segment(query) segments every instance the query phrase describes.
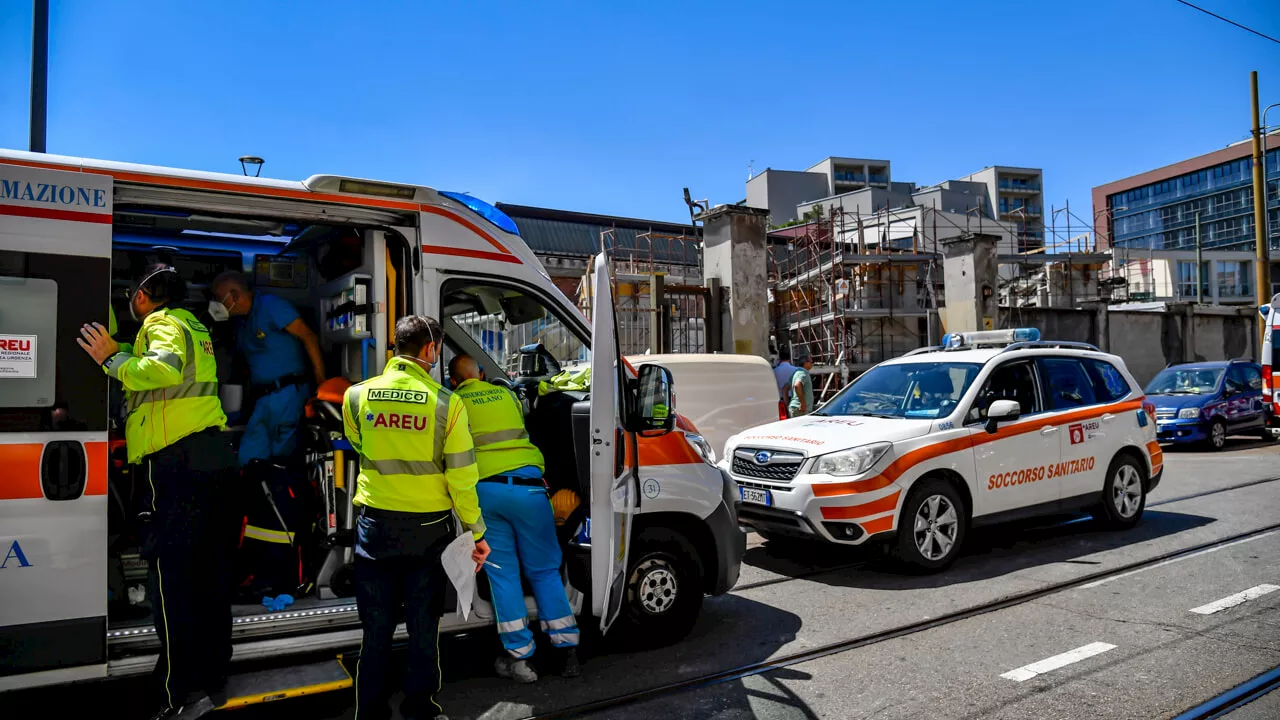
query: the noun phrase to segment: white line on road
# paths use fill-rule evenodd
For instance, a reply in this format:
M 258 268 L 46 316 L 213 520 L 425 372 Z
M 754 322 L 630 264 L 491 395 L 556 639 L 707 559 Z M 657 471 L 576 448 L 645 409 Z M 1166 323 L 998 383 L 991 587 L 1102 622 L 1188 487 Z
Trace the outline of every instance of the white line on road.
M 1244 603 L 1253 600 L 1280 589 L 1280 585 L 1262 584 L 1202 606 L 1190 609 L 1190 612 L 1205 615 L 1209 615 Z
M 1003 673 L 1001 677 L 1018 682 L 1022 682 L 1037 676 L 1103 653 L 1115 648 L 1115 645 L 1101 642 L 1095 642 L 1055 656 Z
M 1271 531 L 1247 538 L 1168 560 L 1149 566 L 1118 575 L 1105 578 L 1080 586 L 1084 589 L 1094 588 L 1116 580 L 1124 578 L 1180 561 L 1217 551 L 1237 545 L 1261 539 L 1270 536 L 1275 535 L 1277 531 Z

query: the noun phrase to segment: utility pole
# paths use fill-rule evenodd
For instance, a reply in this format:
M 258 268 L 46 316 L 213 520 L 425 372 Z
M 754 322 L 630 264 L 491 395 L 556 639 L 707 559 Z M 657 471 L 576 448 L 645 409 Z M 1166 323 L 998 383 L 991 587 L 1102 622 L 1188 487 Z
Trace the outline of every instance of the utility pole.
M 31 152 L 46 153 L 47 95 L 48 73 L 48 23 L 49 11 L 48 0 L 33 0 L 33 19 L 32 42 L 30 118 L 30 133 L 29 148 Z
M 1252 144 L 1253 156 L 1253 173 L 1254 219 L 1256 240 L 1255 279 L 1257 304 L 1261 304 L 1262 300 L 1269 292 L 1269 268 L 1267 262 L 1266 214 L 1265 210 L 1266 194 L 1263 176 L 1262 137 L 1259 106 L 1259 99 L 1257 71 L 1251 71 L 1251 93 L 1253 140 Z M 1264 323 L 1259 323 L 1259 334 L 1265 333 Z M 1263 344 L 1260 338 L 1259 347 Z
M 1196 264 L 1194 276 L 1197 290 L 1196 289 L 1197 303 L 1203 305 L 1202 260 L 1201 223 L 1201 211 L 1197 210 L 1195 216 L 1195 238 Z

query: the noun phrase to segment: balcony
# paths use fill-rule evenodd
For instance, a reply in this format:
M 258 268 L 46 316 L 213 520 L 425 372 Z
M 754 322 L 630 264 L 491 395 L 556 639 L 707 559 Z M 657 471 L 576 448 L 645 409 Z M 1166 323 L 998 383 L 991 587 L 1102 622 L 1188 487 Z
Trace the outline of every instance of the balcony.
M 1041 192 L 1041 184 L 1036 181 L 1001 179 L 998 184 L 1001 193 L 1020 194 L 1036 194 Z

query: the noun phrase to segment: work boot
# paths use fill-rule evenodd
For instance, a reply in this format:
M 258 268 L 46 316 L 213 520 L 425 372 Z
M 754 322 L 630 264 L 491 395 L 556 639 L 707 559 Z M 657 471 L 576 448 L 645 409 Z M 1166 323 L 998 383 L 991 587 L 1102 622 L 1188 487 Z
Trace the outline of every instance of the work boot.
M 151 720 L 194 720 L 214 710 L 214 706 L 211 700 L 206 696 L 198 700 L 175 707 L 163 707 L 156 714 L 152 716 Z
M 511 679 L 523 684 L 537 682 L 538 676 L 527 659 L 516 659 L 509 657 L 499 657 L 495 664 L 495 668 L 499 677 Z
M 576 651 L 576 647 L 570 647 L 563 651 L 563 664 L 561 672 L 561 676 L 565 678 L 575 678 L 581 676 L 581 668 Z

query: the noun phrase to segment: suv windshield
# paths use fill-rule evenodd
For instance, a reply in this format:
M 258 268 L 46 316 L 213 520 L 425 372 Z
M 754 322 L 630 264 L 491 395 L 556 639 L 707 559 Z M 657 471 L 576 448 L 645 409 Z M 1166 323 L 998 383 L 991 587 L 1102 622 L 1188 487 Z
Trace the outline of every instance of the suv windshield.
M 1145 392 L 1149 395 L 1176 394 L 1197 394 L 1210 393 L 1216 390 L 1225 370 L 1224 368 L 1169 368 L 1162 371 L 1147 385 Z
M 980 370 L 981 365 L 972 363 L 938 362 L 882 365 L 870 369 L 814 414 L 819 415 L 849 416 L 862 415 L 899 418 L 930 418 L 948 415 L 953 410 Z

